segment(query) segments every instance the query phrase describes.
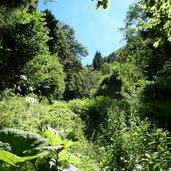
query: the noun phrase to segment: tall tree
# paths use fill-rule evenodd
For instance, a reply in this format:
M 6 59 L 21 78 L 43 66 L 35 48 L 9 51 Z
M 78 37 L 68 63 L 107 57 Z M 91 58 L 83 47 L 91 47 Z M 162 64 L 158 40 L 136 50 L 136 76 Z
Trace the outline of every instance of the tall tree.
M 93 59 L 93 64 L 92 62 L 93 67 L 95 70 L 99 70 L 102 65 L 103 61 L 101 53 L 98 51 L 96 51 L 96 52 Z
M 28 87 L 31 86 L 33 91 L 37 94 L 48 96 L 52 96 L 58 98 L 62 93 L 64 76 L 63 75 L 63 68 L 59 63 L 57 58 L 50 56 L 48 49 L 47 42 L 49 39 L 47 26 L 46 28 L 45 23 L 44 14 L 39 12 L 36 5 L 36 2 L 33 0 L 29 3 L 21 3 L 19 6 L 14 4 L 13 10 L 10 11 L 6 14 L 3 13 L 3 10 L 0 10 L 1 15 L 3 19 L 8 13 L 8 18 L 6 19 L 6 23 L 0 26 L 0 35 L 1 41 L 0 50 L 1 54 L 0 61 L 0 80 L 2 80 L 0 84 L 1 89 L 17 87 L 16 88 L 19 92 L 23 94 L 27 93 Z M 10 8 L 7 3 L 2 5 L 0 5 L 0 9 Z M 24 74 L 24 83 L 20 76 Z M 51 62 L 54 60 L 54 63 Z M 58 91 L 58 93 L 55 92 Z
M 45 10 L 44 12 L 46 15 L 46 17 L 45 17 L 47 24 L 48 29 L 49 27 L 49 36 L 52 38 L 48 41 L 48 45 L 50 50 L 52 54 L 57 53 L 59 53 L 58 54 L 62 61 L 61 62 L 73 57 L 74 58 L 80 58 L 88 55 L 87 49 L 80 43 L 76 40 L 75 33 L 75 32 L 72 27 L 57 20 L 54 16 L 49 10 Z
M 59 58 L 60 63 L 63 65 L 66 76 L 65 81 L 66 85 L 64 95 L 64 99 L 67 100 L 72 99 L 77 97 L 77 87 L 78 82 L 76 80 L 76 76 L 82 69 L 83 68 L 81 63 L 80 58 L 85 56 L 88 54 L 87 50 L 82 44 L 77 41 L 75 36 L 75 32 L 72 27 L 57 20 L 51 12 L 47 10 L 44 11 L 46 15 L 45 17 L 49 31 L 49 36 L 52 38 L 46 43 L 49 47 L 51 54 L 57 54 Z
M 158 5 L 158 9 L 162 9 L 161 5 L 165 2 L 163 1 L 160 3 L 154 3 L 154 1 L 145 1 L 147 0 L 137 3 L 132 6 L 129 11 L 126 20 L 126 26 L 124 30 L 127 42 L 126 46 L 120 50 L 119 55 L 124 57 L 128 60 L 134 62 L 135 65 L 139 67 L 139 71 L 141 71 L 145 77 L 146 81 L 149 83 L 145 86 L 144 93 L 142 93 L 142 103 L 145 109 L 141 110 L 148 116 L 156 121 L 156 123 L 165 128 L 170 129 L 169 124 L 170 126 L 171 120 L 169 119 L 170 111 L 170 105 L 171 90 L 169 85 L 171 81 L 169 75 L 171 75 L 170 69 L 171 67 L 170 61 L 171 59 L 171 44 L 169 38 L 169 32 L 166 36 L 163 31 L 163 24 L 169 23 L 170 21 L 168 17 L 168 11 L 163 11 L 159 12 L 159 18 L 163 17 L 163 20 L 160 20 L 158 23 L 155 15 L 153 19 L 154 14 L 156 14 L 156 10 L 153 14 L 153 8 L 155 9 Z M 149 9 L 144 11 L 144 7 L 140 4 L 147 5 L 145 6 Z M 162 12 L 166 13 L 166 15 L 161 16 Z M 150 12 L 149 6 L 153 7 Z M 167 0 L 165 4 L 168 4 Z M 161 36 L 161 42 L 159 40 Z M 135 27 L 140 28 L 136 29 Z M 152 22 L 156 21 L 156 23 Z

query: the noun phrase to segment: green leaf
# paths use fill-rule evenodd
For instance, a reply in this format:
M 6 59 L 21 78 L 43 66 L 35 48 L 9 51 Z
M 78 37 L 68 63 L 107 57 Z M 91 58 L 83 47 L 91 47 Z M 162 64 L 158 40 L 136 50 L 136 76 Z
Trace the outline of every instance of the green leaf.
M 32 156 L 20 157 L 15 155 L 15 154 L 2 150 L 0 150 L 0 160 L 1 160 L 11 165 L 16 166 L 17 163 L 21 163 L 26 161 L 38 158 L 45 156 L 49 153 L 47 152 L 43 152 L 37 155 Z
M 76 144 L 77 143 L 69 140 L 65 140 L 64 143 L 64 147 L 67 148 L 68 148 Z
M 159 41 L 155 41 L 157 42 L 154 42 L 153 47 L 156 48 L 159 46 Z
M 69 155 L 68 151 L 65 149 L 61 151 L 58 155 L 58 159 L 59 163 L 61 161 L 68 161 L 70 156 Z
M 63 144 L 63 142 L 59 134 L 56 134 L 51 131 L 47 130 L 42 134 L 42 135 L 47 138 L 48 138 L 48 144 L 54 146 L 58 146 L 62 144 Z
M 0 151 L 0 160 L 1 160 L 10 164 L 11 165 L 16 166 L 16 156 L 13 154 L 12 153 L 1 150 Z
M 33 155 L 37 154 L 38 151 L 32 151 L 32 149 L 33 149 L 44 146 L 47 144 L 47 139 L 43 138 L 37 134 L 35 133 L 25 131 L 17 129 L 2 129 L 4 130 L 0 130 L 0 141 L 3 143 L 7 143 L 9 144 L 11 148 L 10 152 L 17 155 L 21 157 L 24 156 Z M 29 151 L 31 153 L 24 153 L 25 151 Z
M 66 168 L 62 171 L 82 171 L 80 170 L 74 166 L 72 165 L 70 165 L 69 168 Z
M 81 159 L 75 156 L 71 155 L 70 156 L 70 157 L 68 161 L 70 162 L 68 163 L 77 164 L 81 164 Z
M 145 156 L 149 158 L 151 158 L 151 156 L 150 155 L 146 153 Z

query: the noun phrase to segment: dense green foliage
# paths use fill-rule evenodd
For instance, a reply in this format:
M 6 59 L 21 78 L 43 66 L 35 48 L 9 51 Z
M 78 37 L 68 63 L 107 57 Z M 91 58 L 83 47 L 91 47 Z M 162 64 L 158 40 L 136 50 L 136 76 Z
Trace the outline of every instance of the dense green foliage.
M 37 8 L 37 0 L 22 1 L 14 0 L 1 0 L 0 5 L 0 128 L 0 170 L 5 171 L 78 171 L 97 171 L 101 170 L 112 171 L 166 171 L 171 169 L 171 58 L 170 23 L 171 19 L 170 0 L 143 0 L 130 6 L 125 21 L 125 27 L 121 28 L 126 44 L 121 48 L 103 58 L 100 51 L 96 52 L 91 66 L 83 67 L 80 60 L 88 54 L 87 49 L 77 41 L 74 29 L 68 25 L 57 20 L 48 9 L 41 13 Z M 108 8 L 109 0 L 96 0 L 97 7 Z
M 20 130 L 16 129 L 4 129 L 0 131 L 1 139 L 0 137 L 1 147 L 0 154 L 0 158 L 3 162 L 1 164 L 1 169 L 11 170 L 15 171 L 31 169 L 36 171 L 41 170 L 47 171 L 54 170 L 60 170 L 64 168 L 77 168 L 71 165 L 82 162 L 76 157 L 71 155 L 68 149 L 77 143 L 74 139 L 74 135 L 71 131 L 70 133 L 57 131 L 51 128 L 47 128 L 49 129 L 42 133 L 42 136 L 39 136 L 38 134 Z M 8 149 L 4 147 L 8 145 Z
M 25 82 L 25 83 L 27 86 L 31 86 L 34 92 L 40 96 L 44 95 L 45 96 L 49 98 L 50 98 L 51 95 L 54 98 L 59 99 L 61 98 L 65 88 L 64 78 L 65 76 L 63 70 L 63 68 L 58 61 L 54 56 L 46 55 L 40 56 L 42 55 L 38 55 L 25 64 L 20 72 L 28 78 Z M 22 84 L 25 84 L 19 82 L 20 87 L 22 87 Z
M 93 170 L 99 170 L 95 162 L 95 152 L 93 151 L 93 147 L 91 143 L 87 141 L 84 135 L 83 128 L 84 130 L 84 123 L 79 116 L 73 113 L 70 109 L 65 102 L 55 102 L 51 105 L 49 105 L 45 98 L 40 104 L 37 99 L 32 95 L 24 97 L 20 97 L 14 96 L 14 94 L 10 92 L 6 92 L 1 100 L 0 105 L 0 111 L 1 119 L 0 123 L 1 129 L 7 127 L 20 129 L 28 131 L 31 131 L 39 133 L 49 127 L 55 128 L 57 130 L 62 131 L 73 132 L 75 136 L 74 140 L 78 140 L 78 145 L 72 149 L 73 153 L 80 156 L 81 163 L 78 164 L 78 168 L 82 169 L 86 171 Z

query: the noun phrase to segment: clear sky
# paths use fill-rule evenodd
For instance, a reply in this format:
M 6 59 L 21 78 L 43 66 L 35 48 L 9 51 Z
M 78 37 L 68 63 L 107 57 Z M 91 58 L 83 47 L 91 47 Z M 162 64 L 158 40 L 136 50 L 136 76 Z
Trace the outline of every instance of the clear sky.
M 41 10 L 48 9 L 52 11 L 53 15 L 59 20 L 73 27 L 76 32 L 75 33 L 78 41 L 84 45 L 88 49 L 89 55 L 81 60 L 84 65 L 91 64 L 95 53 L 97 50 L 101 52 L 102 56 L 106 56 L 116 50 L 123 45 L 122 38 L 122 34 L 117 30 L 124 25 L 124 20 L 126 16 L 126 12 L 128 11 L 129 5 L 136 1 L 132 0 L 111 0 L 110 7 L 108 10 L 101 9 L 95 10 L 95 4 L 90 0 L 55 0 L 55 2 L 49 2 L 45 5 L 42 3 L 39 4 L 39 9 Z

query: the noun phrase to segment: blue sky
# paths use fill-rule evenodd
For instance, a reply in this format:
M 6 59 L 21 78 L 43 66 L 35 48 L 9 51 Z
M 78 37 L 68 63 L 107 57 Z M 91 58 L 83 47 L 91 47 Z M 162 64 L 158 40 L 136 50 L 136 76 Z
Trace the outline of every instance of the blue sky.
M 116 50 L 123 45 L 122 38 L 122 34 L 117 30 L 124 25 L 124 20 L 130 4 L 136 1 L 132 0 L 111 0 L 110 7 L 108 10 L 101 9 L 95 10 L 95 4 L 90 0 L 55 0 L 55 2 L 50 2 L 45 5 L 42 3 L 39 4 L 39 9 L 42 10 L 47 9 L 51 10 L 57 19 L 73 27 L 76 32 L 75 33 L 78 41 L 84 45 L 88 49 L 89 55 L 81 60 L 84 65 L 92 63 L 92 60 L 96 51 L 97 50 L 101 52 L 102 56 L 106 56 Z

